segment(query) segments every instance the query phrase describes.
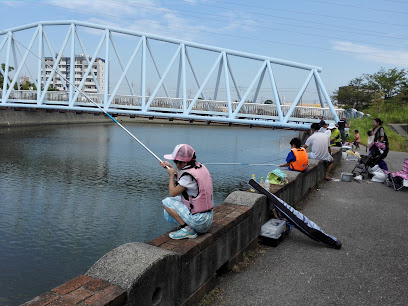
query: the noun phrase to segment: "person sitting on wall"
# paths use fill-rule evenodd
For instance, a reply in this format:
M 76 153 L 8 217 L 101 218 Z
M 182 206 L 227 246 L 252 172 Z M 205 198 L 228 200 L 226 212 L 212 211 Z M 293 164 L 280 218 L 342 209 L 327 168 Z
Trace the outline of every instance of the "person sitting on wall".
M 330 123 L 328 129 L 331 130 L 330 141 L 330 145 L 333 146 L 341 147 L 342 145 L 341 140 L 342 142 L 341 135 L 341 134 L 339 130 L 334 123 Z
M 324 121 L 322 121 L 319 123 L 320 127 L 319 132 L 321 132 L 326 133 L 330 138 L 331 134 L 331 130 L 329 129 L 328 128 L 327 123 Z
M 334 160 L 331 154 L 330 141 L 330 137 L 324 133 L 317 132 L 320 128 L 319 123 L 313 123 L 311 126 L 311 136 L 307 139 L 305 144 L 302 146 L 306 149 L 310 146 L 312 151 L 308 153 L 308 157 L 312 159 L 316 159 L 325 161 L 328 165 L 328 167 L 325 176 L 325 180 L 329 181 L 333 179 L 328 175 L 332 169 L 334 165 Z
M 194 149 L 190 146 L 186 144 L 180 144 L 175 147 L 172 154 L 165 154 L 164 159 L 173 160 L 177 168 L 174 168 L 169 162 L 164 161 L 159 164 L 166 169 L 169 175 L 169 192 L 170 196 L 162 200 L 164 211 L 164 216 L 167 221 L 178 224 L 182 229 L 169 233 L 169 237 L 173 239 L 196 238 L 198 233 L 206 233 L 212 223 L 213 217 L 213 185 L 211 175 L 204 165 L 196 161 L 196 155 Z M 177 184 L 175 182 L 176 178 Z
M 288 166 L 288 169 L 292 171 L 306 172 L 308 165 L 308 157 L 307 153 L 305 149 L 301 147 L 301 140 L 298 138 L 294 138 L 290 141 L 291 149 L 291 150 L 287 156 L 286 161 L 286 163 L 284 164 L 279 165 L 279 167 L 284 167 Z

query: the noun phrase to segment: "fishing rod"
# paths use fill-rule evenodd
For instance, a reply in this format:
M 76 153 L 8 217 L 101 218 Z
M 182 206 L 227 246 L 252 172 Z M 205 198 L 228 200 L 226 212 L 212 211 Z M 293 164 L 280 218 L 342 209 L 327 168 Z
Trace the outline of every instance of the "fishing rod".
M 7 33 L 3 30 L 0 29 L 0 31 L 12 38 L 16 42 L 38 59 L 43 63 L 53 70 L 56 73 L 66 82 L 70 85 L 76 90 L 82 94 L 85 98 L 99 109 L 106 115 L 111 119 L 118 125 L 127 133 L 134 139 L 145 149 L 151 154 L 161 163 L 163 162 L 160 158 L 145 145 L 135 136 L 127 129 L 120 123 L 115 119 L 106 111 L 90 98 L 88 95 L 73 84 L 58 71 L 26 47 L 14 37 L 13 37 L 8 33 Z M 165 167 L 168 168 L 168 166 Z

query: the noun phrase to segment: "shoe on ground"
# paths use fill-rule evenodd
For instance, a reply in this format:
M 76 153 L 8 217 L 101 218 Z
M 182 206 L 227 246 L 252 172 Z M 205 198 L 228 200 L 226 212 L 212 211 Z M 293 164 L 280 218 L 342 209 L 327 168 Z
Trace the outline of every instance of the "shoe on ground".
M 193 239 L 197 237 L 197 233 L 194 229 L 185 227 L 177 231 L 169 233 L 169 237 L 172 239 L 173 239 L 177 240 L 186 238 Z

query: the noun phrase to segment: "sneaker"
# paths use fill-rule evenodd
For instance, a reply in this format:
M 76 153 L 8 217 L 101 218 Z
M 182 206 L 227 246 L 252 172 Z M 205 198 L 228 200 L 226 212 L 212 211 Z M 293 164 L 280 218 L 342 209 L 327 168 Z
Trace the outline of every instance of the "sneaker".
M 194 229 L 185 227 L 177 231 L 169 233 L 169 237 L 172 239 L 178 240 L 181 239 L 188 238 L 192 239 L 197 237 L 197 233 Z

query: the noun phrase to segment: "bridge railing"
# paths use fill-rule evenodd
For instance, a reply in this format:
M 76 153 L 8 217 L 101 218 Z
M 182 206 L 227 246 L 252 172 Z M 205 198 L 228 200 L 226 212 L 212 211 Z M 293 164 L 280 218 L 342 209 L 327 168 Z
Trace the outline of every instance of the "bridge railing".
M 271 120 L 278 120 L 278 113 L 276 104 L 265 104 L 246 102 L 243 105 L 236 116 L 240 118 L 253 118 Z M 224 116 L 228 117 L 228 101 L 219 101 L 198 99 L 192 108 L 191 113 L 196 115 L 211 116 Z M 149 107 L 149 111 L 179 113 L 183 112 L 183 98 L 155 97 Z M 329 108 L 322 108 L 302 106 L 297 106 L 292 114 L 290 121 L 296 121 L 296 118 L 309 119 L 316 119 L 322 116 L 327 120 L 334 120 L 333 116 Z M 142 97 L 130 95 L 115 95 L 109 109 L 124 109 L 138 111 L 142 110 Z M 37 104 L 37 91 L 33 90 L 14 90 L 9 97 L 9 102 L 15 102 L 29 104 Z M 49 105 L 64 105 L 68 107 L 69 103 L 69 94 L 65 92 L 55 91 L 48 91 L 45 97 L 43 103 Z M 80 106 L 95 107 L 85 96 L 79 95 L 75 102 L 75 106 Z M 104 98 L 103 94 L 88 93 L 87 96 L 102 107 Z M 282 105 L 281 110 L 284 117 L 289 110 L 290 105 Z M 342 109 L 336 109 L 337 116 L 342 117 L 346 115 L 346 111 Z M 231 102 L 231 112 L 235 111 L 239 103 L 237 102 Z M 187 99 L 187 109 L 190 105 L 193 99 Z M 2 91 L 0 91 L 0 98 L 2 98 Z M 146 102 L 150 97 L 146 95 Z

